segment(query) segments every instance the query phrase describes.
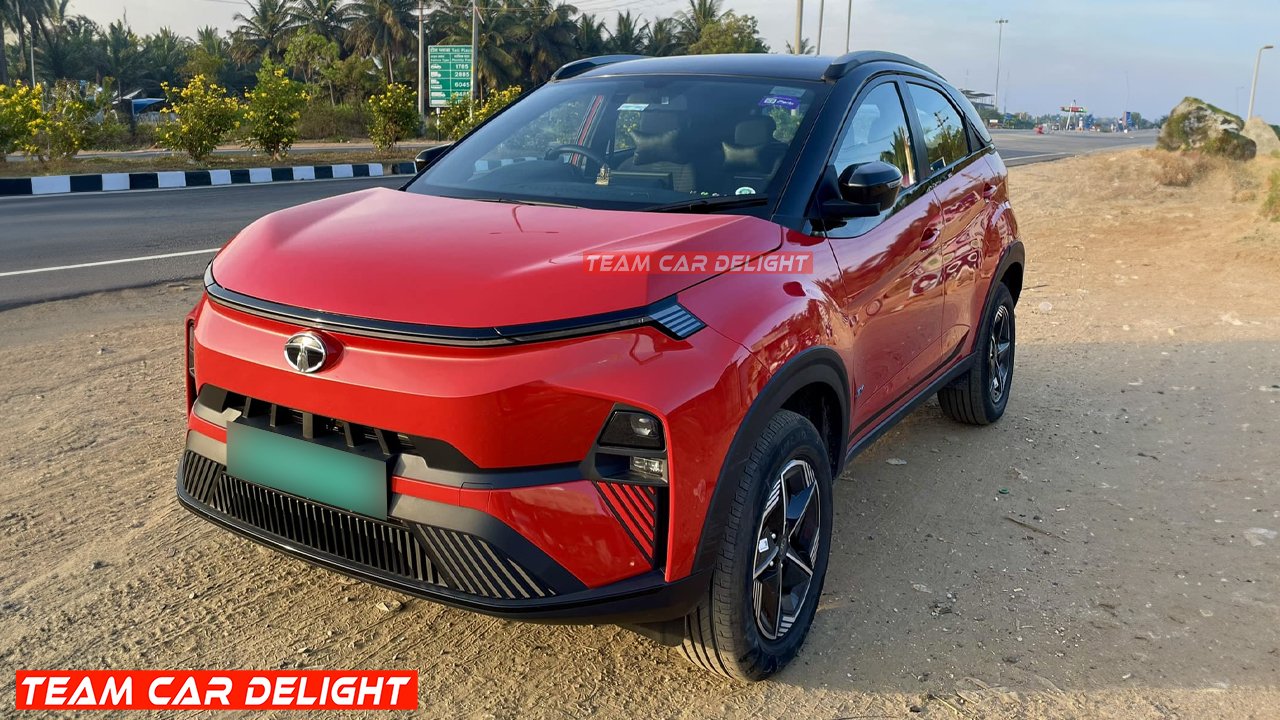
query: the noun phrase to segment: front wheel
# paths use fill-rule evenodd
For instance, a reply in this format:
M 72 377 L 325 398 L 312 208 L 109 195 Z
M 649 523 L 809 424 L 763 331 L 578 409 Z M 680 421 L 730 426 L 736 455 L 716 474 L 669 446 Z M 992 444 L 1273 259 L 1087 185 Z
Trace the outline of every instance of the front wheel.
M 737 487 L 708 594 L 685 620 L 682 650 L 689 660 L 715 673 L 742 680 L 758 680 L 777 672 L 795 657 L 812 624 L 827 569 L 833 515 L 831 466 L 821 437 L 811 422 L 795 412 L 780 411 L 773 417 L 753 447 Z
M 954 382 L 938 392 L 939 403 L 944 413 L 953 420 L 971 425 L 985 425 L 995 422 L 1004 414 L 1011 392 L 1016 346 L 1016 332 L 1013 297 L 1008 287 L 1001 283 L 997 288 L 983 321 L 974 353 L 974 361 L 969 371 Z

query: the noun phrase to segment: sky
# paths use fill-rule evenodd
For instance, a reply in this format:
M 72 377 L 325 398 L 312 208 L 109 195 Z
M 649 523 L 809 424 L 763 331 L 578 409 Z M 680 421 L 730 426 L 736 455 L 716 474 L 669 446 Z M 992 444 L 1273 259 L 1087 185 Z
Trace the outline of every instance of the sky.
M 997 18 L 1005 18 L 1000 68 L 1000 101 L 1009 111 L 1052 112 L 1063 104 L 1078 103 L 1100 116 L 1116 116 L 1128 108 L 1152 119 L 1168 113 L 1185 95 L 1198 96 L 1238 115 L 1246 112 L 1256 50 L 1264 44 L 1280 45 L 1280 2 L 1274 0 L 877 0 L 852 0 L 852 48 L 896 51 L 928 64 L 958 86 L 993 93 L 997 82 Z M 233 15 L 244 7 L 243 0 L 71 0 L 72 12 L 84 14 L 104 24 L 127 14 L 130 25 L 140 33 L 154 32 L 164 25 L 189 36 L 200 26 L 233 27 Z M 794 37 L 796 5 L 788 0 L 724 0 L 725 9 L 758 17 L 761 33 L 772 49 L 781 52 Z M 672 14 L 687 5 L 687 0 L 569 0 L 581 10 L 607 17 L 622 9 L 648 16 Z M 1280 125 L 1280 51 L 1264 52 L 1255 112 Z M 849 0 L 825 0 L 822 40 L 823 55 L 843 53 Z M 816 42 L 820 0 L 804 0 L 804 35 Z

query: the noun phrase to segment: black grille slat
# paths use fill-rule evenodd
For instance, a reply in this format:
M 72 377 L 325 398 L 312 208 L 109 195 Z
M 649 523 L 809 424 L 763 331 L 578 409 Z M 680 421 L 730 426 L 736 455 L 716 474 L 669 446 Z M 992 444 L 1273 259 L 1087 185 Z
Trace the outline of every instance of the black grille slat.
M 196 501 L 236 521 L 344 561 L 359 564 L 385 574 L 485 597 L 510 600 L 552 596 L 556 592 L 535 579 L 530 573 L 482 538 L 448 529 L 369 518 L 261 486 L 227 474 L 224 465 L 188 450 L 184 459 L 182 481 L 184 490 Z

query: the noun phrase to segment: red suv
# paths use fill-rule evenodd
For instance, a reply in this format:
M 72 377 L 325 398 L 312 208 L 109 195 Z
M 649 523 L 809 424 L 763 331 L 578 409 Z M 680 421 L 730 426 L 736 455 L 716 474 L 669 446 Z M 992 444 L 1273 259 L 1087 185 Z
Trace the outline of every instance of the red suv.
M 855 52 L 837 59 L 782 55 L 639 58 L 614 56 L 577 61 L 453 145 L 424 152 L 421 172 L 401 190 L 371 189 L 283 210 L 253 223 L 223 249 L 207 270 L 205 295 L 187 319 L 187 444 L 178 473 L 178 497 L 195 514 L 282 552 L 380 585 L 468 610 L 530 621 L 621 624 L 683 649 L 693 662 L 731 677 L 758 679 L 781 669 L 798 651 L 818 607 L 832 539 L 833 483 L 851 457 L 935 393 L 946 415 L 972 425 L 996 421 L 1008 403 L 1014 358 L 1014 309 L 1022 285 L 1024 256 L 1006 190 L 1006 170 L 972 106 L 934 72 L 904 56 Z

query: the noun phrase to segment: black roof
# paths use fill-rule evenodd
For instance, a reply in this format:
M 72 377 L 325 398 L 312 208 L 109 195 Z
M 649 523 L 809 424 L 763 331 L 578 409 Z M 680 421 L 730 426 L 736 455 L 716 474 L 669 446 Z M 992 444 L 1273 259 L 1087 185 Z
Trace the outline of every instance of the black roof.
M 691 55 L 660 57 L 618 56 L 604 56 L 576 61 L 561 68 L 552 79 L 628 75 L 669 74 L 707 74 L 817 81 L 838 79 L 857 67 L 872 63 L 893 63 L 907 66 L 937 76 L 930 68 L 903 56 L 890 53 L 874 51 L 858 51 L 839 57 L 784 54 L 745 54 Z

